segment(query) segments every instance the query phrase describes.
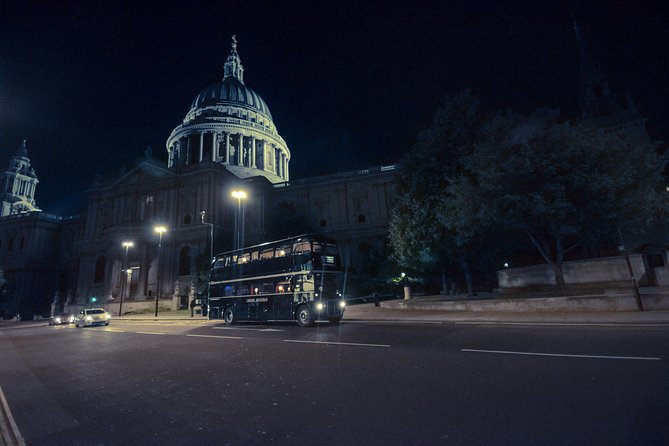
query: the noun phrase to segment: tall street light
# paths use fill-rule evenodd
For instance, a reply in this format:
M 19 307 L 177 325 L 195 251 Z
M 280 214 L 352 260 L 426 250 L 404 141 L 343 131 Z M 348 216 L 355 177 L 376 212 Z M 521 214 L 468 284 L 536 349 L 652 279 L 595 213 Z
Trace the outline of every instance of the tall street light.
M 161 278 L 162 256 L 162 237 L 165 232 L 167 232 L 167 227 L 160 225 L 154 227 L 154 231 L 159 235 L 159 242 L 158 249 L 159 247 L 158 260 L 157 283 L 156 291 L 155 308 L 155 316 L 157 319 L 158 313 L 158 308 L 159 300 L 161 292 Z
M 214 225 L 215 224 L 211 223 L 205 221 L 206 210 L 205 212 L 204 210 L 200 212 L 201 220 L 202 223 L 209 226 L 210 230 L 209 239 L 209 256 L 210 262 L 213 257 L 213 235 Z
M 239 249 L 242 248 L 243 240 L 244 220 L 244 216 L 241 205 L 242 200 L 247 199 L 247 193 L 243 190 L 233 190 L 231 194 L 232 197 L 237 199 L 237 205 L 236 220 L 235 224 L 236 228 L 235 237 L 235 249 Z
M 205 219 L 206 211 L 202 210 L 200 213 L 202 223 L 209 226 L 210 230 L 209 239 L 210 244 L 209 247 L 209 260 L 208 264 L 210 267 L 213 257 L 213 236 L 214 224 L 206 222 Z M 207 298 L 206 308 L 207 308 L 206 312 L 208 315 L 208 301 L 210 293 L 210 289 L 209 280 L 207 280 L 207 294 L 206 298 Z M 202 315 L 205 316 L 205 307 L 203 304 L 203 310 Z
M 131 271 L 128 267 L 128 249 L 134 246 L 134 242 L 130 241 L 123 241 L 121 245 L 125 249 L 124 266 L 123 273 L 125 273 L 125 280 L 122 279 L 121 295 L 119 309 L 119 317 L 123 316 L 122 315 L 122 309 L 123 299 L 126 292 L 126 288 L 130 289 L 129 288 L 129 283 Z

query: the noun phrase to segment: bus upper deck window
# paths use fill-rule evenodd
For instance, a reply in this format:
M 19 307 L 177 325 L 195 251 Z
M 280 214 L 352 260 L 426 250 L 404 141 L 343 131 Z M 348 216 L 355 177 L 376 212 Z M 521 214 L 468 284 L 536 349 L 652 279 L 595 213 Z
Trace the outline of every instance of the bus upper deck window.
M 297 253 L 302 252 L 307 252 L 311 251 L 310 243 L 307 241 L 303 241 L 305 242 L 298 242 L 293 245 L 293 252 Z

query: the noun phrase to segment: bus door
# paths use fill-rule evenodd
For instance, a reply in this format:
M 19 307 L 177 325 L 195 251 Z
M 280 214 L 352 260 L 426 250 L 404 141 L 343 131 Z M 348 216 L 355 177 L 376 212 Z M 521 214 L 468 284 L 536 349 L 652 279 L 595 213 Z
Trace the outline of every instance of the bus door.
M 249 284 L 239 284 L 236 288 L 236 295 L 239 296 L 237 299 L 236 311 L 240 319 L 257 320 L 257 304 L 254 297 L 251 294 L 251 288 Z
M 256 320 L 270 320 L 275 318 L 273 309 L 274 295 L 273 297 L 274 289 L 274 282 L 272 281 L 263 282 L 254 284 L 253 291 L 253 303 L 255 304 Z
M 274 308 L 275 318 L 284 320 L 288 319 L 292 319 L 293 311 L 293 301 L 294 279 L 293 277 L 293 282 L 286 280 L 279 281 L 276 286 L 276 291 L 274 299 Z

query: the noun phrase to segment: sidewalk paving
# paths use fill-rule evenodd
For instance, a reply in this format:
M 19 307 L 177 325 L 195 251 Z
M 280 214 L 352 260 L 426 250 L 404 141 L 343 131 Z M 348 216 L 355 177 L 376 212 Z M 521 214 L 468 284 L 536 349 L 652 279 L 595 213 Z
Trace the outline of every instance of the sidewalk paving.
M 606 324 L 618 324 L 622 325 L 631 324 L 669 325 L 669 311 L 623 311 L 589 312 L 559 311 L 512 312 L 508 311 L 504 312 L 461 311 L 411 310 L 393 308 L 392 301 L 387 302 L 381 302 L 379 308 L 372 304 L 364 304 L 347 307 L 344 320 L 410 321 L 425 322 L 462 323 L 466 322 L 479 323 L 523 323 L 530 324 L 534 323 L 549 324 L 581 324 L 585 325 Z
M 551 324 L 628 324 L 669 325 L 669 310 L 637 311 L 449 311 L 435 310 L 430 299 L 414 299 L 412 303 L 412 309 L 401 309 L 402 300 L 381 301 L 377 307 L 374 303 L 367 303 L 347 306 L 344 316 L 344 321 L 372 321 L 466 323 L 521 323 L 530 324 L 534 323 Z M 114 320 L 145 322 L 150 321 L 191 321 L 206 324 L 223 323 L 220 319 L 210 320 L 200 314 L 195 314 L 191 318 L 189 310 L 159 312 L 156 318 L 153 313 L 130 314 L 120 317 L 112 315 L 112 325 Z M 21 326 L 48 324 L 48 320 L 19 322 L 9 321 L 0 321 L 0 327 Z
M 596 312 L 549 311 L 537 312 L 501 312 L 414 310 L 399 309 L 392 307 L 396 301 L 381 302 L 378 307 L 371 303 L 347 306 L 344 316 L 344 321 L 387 321 L 460 323 L 465 322 L 539 323 L 608 324 L 638 324 L 669 325 L 669 311 L 618 311 Z M 189 311 L 160 312 L 157 318 L 152 314 L 125 315 L 120 318 L 112 318 L 127 321 L 200 321 L 204 323 L 222 323 L 221 319 L 211 320 L 196 314 L 192 318 Z

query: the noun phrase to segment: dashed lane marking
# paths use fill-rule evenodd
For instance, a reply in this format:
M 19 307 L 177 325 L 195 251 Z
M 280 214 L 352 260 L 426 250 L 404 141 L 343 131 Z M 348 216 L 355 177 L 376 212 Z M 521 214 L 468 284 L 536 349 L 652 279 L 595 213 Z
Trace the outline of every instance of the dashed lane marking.
M 144 334 L 161 335 L 166 335 L 166 333 L 160 332 L 150 332 L 138 331 L 134 333 L 140 334 Z
M 269 332 L 282 332 L 285 331 L 280 329 L 264 328 L 253 328 L 233 327 L 211 327 L 211 329 L 222 330 L 248 331 Z
M 669 326 L 667 323 L 601 323 L 579 322 L 514 322 L 492 321 L 455 321 L 454 325 L 499 325 L 522 326 L 565 326 L 588 327 L 664 327 Z
M 292 340 L 284 339 L 283 342 L 298 343 L 318 344 L 331 345 L 356 346 L 373 347 L 390 348 L 392 346 L 385 344 L 378 344 L 356 343 L 337 342 L 327 341 L 318 341 L 296 340 Z
M 212 338 L 227 339 L 246 339 L 242 337 L 232 336 L 212 335 L 204 335 L 192 334 L 188 334 L 185 336 L 192 337 Z
M 511 351 L 484 350 L 478 349 L 461 349 L 461 351 L 466 352 L 482 353 L 503 354 L 514 355 L 537 356 L 560 357 L 575 358 L 598 359 L 632 360 L 659 361 L 661 357 L 641 357 L 619 356 L 597 355 L 562 354 L 554 353 L 527 352 Z

